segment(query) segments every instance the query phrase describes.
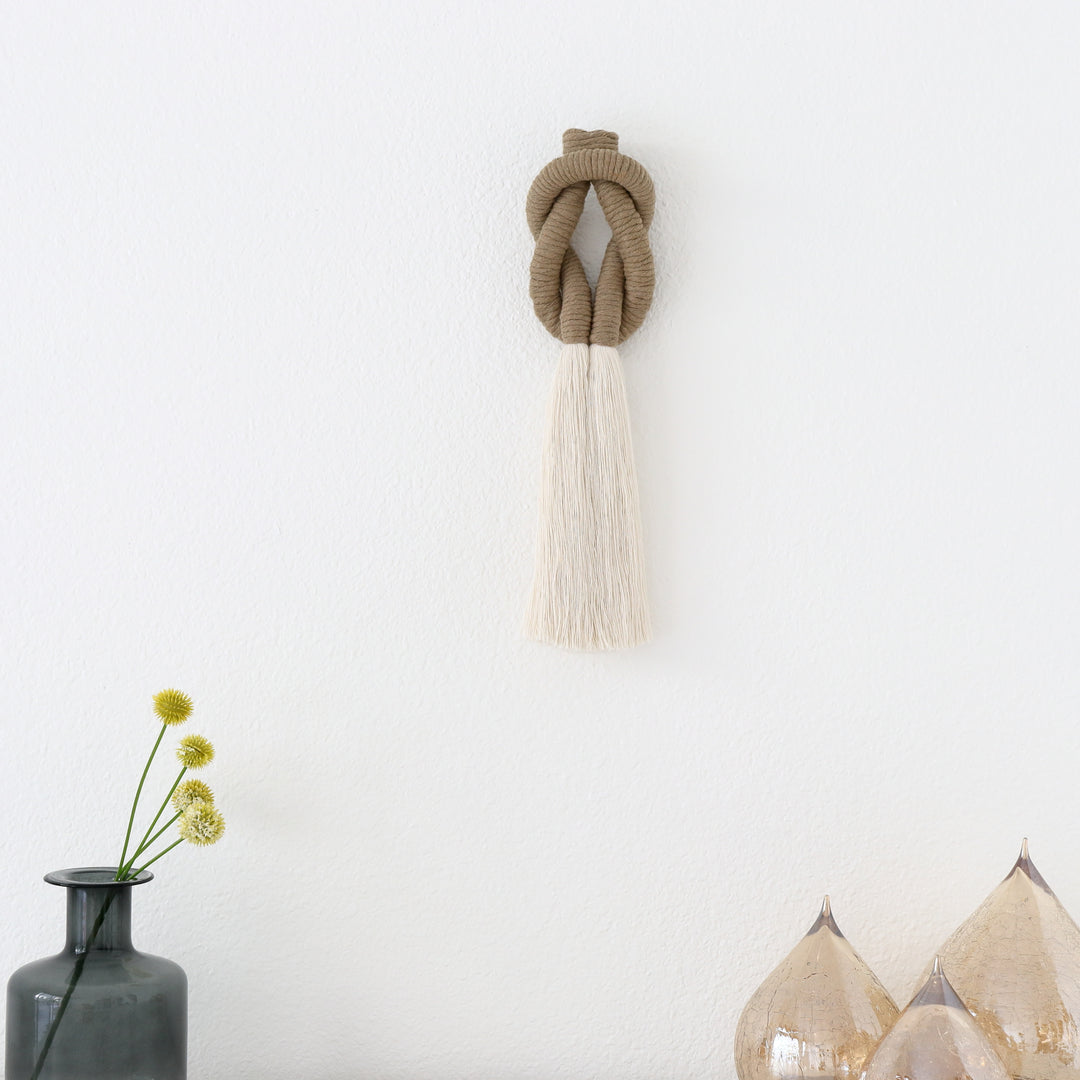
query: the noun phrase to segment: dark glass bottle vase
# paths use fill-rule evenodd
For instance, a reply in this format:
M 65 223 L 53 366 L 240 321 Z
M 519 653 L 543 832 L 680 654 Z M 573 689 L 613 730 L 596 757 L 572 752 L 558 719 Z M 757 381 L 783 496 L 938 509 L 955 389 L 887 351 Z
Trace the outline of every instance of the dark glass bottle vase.
M 131 881 L 115 882 L 115 868 L 73 868 L 48 874 L 45 881 L 67 888 L 67 942 L 61 954 L 24 965 L 10 979 L 7 993 L 6 1080 L 186 1080 L 187 978 L 181 967 L 171 961 L 136 951 L 131 944 L 131 888 L 154 877 L 146 870 Z

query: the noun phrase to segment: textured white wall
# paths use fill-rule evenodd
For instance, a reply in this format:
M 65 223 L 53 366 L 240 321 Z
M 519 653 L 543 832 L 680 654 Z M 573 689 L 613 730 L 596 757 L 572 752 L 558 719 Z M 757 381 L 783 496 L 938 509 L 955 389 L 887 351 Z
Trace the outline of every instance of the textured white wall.
M 1080 15 L 1071 3 L 546 3 L 6 3 L 0 40 L 2 587 L 0 703 L 5 766 L 0 970 L 57 948 L 63 899 L 39 880 L 50 869 L 114 859 L 130 790 L 154 732 L 147 701 L 162 686 L 186 688 L 220 753 L 211 775 L 230 825 L 220 848 L 174 852 L 136 902 L 136 943 L 179 960 L 191 976 L 192 1080 L 465 1080 L 727 1078 L 740 1006 L 832 894 L 840 926 L 899 998 L 932 951 L 1009 868 L 1022 836 L 1067 906 L 1080 913 L 1076 817 L 1080 681 L 1080 310 Z M 524 642 L 517 633 L 530 572 L 542 414 L 557 351 L 528 306 L 524 193 L 568 126 L 611 127 L 656 179 L 657 303 L 626 350 L 658 640 L 629 654 L 577 656 Z M 603 234 L 594 217 L 583 230 L 593 262 Z

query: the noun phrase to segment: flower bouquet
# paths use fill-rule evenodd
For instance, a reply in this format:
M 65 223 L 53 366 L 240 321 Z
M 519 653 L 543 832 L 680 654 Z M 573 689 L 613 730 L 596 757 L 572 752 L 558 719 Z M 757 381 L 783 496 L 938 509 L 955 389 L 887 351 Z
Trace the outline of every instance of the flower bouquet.
M 207 766 L 214 758 L 213 745 L 200 734 L 182 736 L 175 752 L 181 769 L 137 844 L 132 842 L 137 813 L 150 771 L 167 730 L 188 720 L 194 708 L 189 696 L 172 688 L 153 696 L 153 709 L 162 726 L 141 774 L 131 808 L 118 865 L 70 869 L 47 874 L 45 880 L 68 889 L 66 947 L 60 954 L 23 966 L 10 978 L 7 997 L 6 1078 L 14 1080 L 186 1080 L 187 980 L 183 970 L 172 961 L 142 953 L 131 946 L 131 889 L 154 878 L 147 868 L 184 842 L 199 846 L 214 844 L 224 835 L 225 823 L 207 783 L 186 774 Z M 178 836 L 164 838 L 175 825 Z M 159 825 L 170 806 L 173 814 Z

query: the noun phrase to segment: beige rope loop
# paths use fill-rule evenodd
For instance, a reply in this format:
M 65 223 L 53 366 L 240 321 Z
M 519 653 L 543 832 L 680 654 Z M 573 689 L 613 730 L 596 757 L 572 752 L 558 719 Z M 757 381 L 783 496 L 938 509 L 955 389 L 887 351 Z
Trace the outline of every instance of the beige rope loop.
M 615 346 L 624 341 L 640 326 L 651 303 L 654 286 L 654 268 L 647 233 L 654 211 L 655 196 L 651 179 L 640 164 L 618 152 L 618 137 L 614 132 L 570 129 L 563 135 L 563 156 L 551 161 L 534 180 L 527 197 L 526 214 L 536 245 L 530 269 L 530 293 L 537 315 L 551 334 L 568 344 L 586 343 Z M 594 298 L 580 260 L 570 243 L 591 184 L 613 234 L 602 259 Z

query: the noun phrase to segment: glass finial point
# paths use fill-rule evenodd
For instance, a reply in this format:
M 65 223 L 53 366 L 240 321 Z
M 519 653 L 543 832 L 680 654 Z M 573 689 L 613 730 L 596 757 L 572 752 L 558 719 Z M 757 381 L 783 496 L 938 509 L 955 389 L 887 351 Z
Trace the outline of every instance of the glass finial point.
M 826 893 L 819 914 L 808 933 L 813 934 L 825 927 L 833 933 L 840 937 L 844 937 L 832 914 L 830 895 Z
M 1025 837 L 1022 842 L 1020 854 L 1011 872 L 1014 873 L 1018 870 L 1022 872 L 1036 885 L 1050 893 L 1051 890 L 1031 859 L 1029 851 L 1028 839 Z

